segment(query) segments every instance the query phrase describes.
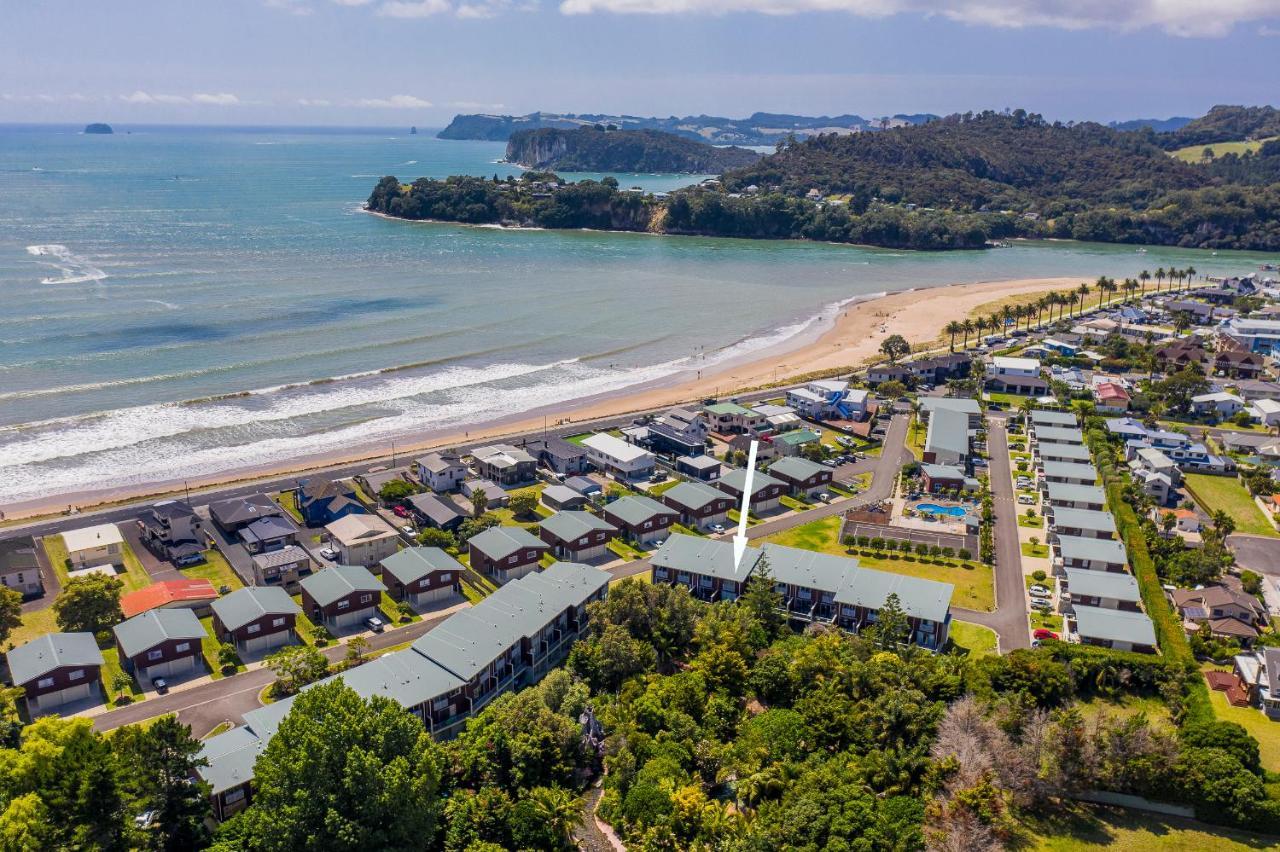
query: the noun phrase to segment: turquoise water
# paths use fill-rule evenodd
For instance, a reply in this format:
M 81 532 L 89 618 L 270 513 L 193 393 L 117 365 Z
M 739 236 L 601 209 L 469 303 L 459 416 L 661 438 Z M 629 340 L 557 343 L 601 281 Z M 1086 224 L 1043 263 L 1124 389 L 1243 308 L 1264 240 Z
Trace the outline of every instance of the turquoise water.
M 961 517 L 967 514 L 967 511 L 962 507 L 957 506 L 953 507 L 945 507 L 929 503 L 916 504 L 915 509 L 921 512 L 929 513 L 937 515 L 944 515 L 956 517 Z
M 1043 243 L 985 252 L 922 254 L 828 245 L 573 232 L 517 231 L 389 221 L 360 212 L 360 205 L 379 176 L 506 175 L 501 143 L 445 141 L 398 131 L 277 131 L 238 129 L 144 128 L 111 136 L 82 136 L 77 128 L 0 127 L 0 455 L 0 506 L 50 493 L 185 478 L 463 428 L 542 406 L 662 380 L 779 343 L 843 301 L 890 290 L 1011 277 L 1133 275 L 1141 268 L 1192 264 L 1201 271 L 1245 272 L 1270 256 L 1155 249 L 1140 257 L 1127 247 Z M 692 180 L 689 176 L 619 175 L 621 183 L 668 190 Z

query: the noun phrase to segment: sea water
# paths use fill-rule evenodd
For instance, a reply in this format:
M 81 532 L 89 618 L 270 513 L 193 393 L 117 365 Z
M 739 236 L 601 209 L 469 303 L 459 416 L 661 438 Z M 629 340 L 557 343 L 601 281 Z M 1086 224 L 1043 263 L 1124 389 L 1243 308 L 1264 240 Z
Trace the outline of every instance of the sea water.
M 1018 277 L 1135 275 L 1140 268 L 1193 265 L 1202 272 L 1248 272 L 1272 256 L 1126 247 L 1038 242 L 984 252 L 916 253 L 819 244 L 485 228 L 393 221 L 363 213 L 362 203 L 380 176 L 511 175 L 500 143 L 441 140 L 400 130 L 118 127 L 113 136 L 87 136 L 70 127 L 0 127 L 0 506 L 55 494 L 207 475 L 466 428 L 543 406 L 665 380 L 780 344 L 848 300 L 903 288 Z M 697 179 L 679 175 L 617 175 L 621 185 L 666 191 Z

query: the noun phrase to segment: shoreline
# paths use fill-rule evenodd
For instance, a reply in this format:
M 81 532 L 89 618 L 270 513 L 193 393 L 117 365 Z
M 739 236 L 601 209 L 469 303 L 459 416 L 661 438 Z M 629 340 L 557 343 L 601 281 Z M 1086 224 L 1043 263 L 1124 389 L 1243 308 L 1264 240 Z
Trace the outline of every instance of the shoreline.
M 849 371 L 878 356 L 880 342 L 889 335 L 900 334 L 916 347 L 936 342 L 948 321 L 965 318 L 977 307 L 1002 298 L 1076 286 L 1081 279 L 1056 277 L 970 282 L 900 290 L 832 303 L 808 320 L 807 327 L 780 343 L 714 365 L 704 372 L 693 367 L 666 377 L 596 395 L 537 408 L 478 423 L 470 430 L 447 428 L 413 433 L 395 441 L 396 457 L 408 460 L 421 453 L 461 443 L 470 443 L 543 430 L 559 434 L 570 430 L 569 424 L 608 419 L 787 382 L 816 372 Z M 151 483 L 53 494 L 0 507 L 7 521 L 61 514 L 69 504 L 84 512 L 124 502 L 172 495 L 187 489 L 197 491 L 293 476 L 340 465 L 381 463 L 389 458 L 390 441 L 383 440 L 374 445 L 353 446 L 276 463 L 270 461 L 183 480 L 158 480 Z M 825 316 L 835 307 L 835 316 Z

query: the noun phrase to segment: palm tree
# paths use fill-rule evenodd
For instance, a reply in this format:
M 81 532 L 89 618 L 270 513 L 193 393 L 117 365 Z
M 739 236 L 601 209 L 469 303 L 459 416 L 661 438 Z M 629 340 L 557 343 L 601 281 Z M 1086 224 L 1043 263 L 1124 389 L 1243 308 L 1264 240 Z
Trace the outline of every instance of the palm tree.
M 975 331 L 975 326 L 972 319 L 966 318 L 961 324 L 964 337 L 963 347 L 967 350 L 967 342 L 970 336 Z
M 976 321 L 976 329 L 980 337 L 982 336 L 989 327 L 987 319 L 984 317 L 979 317 Z
M 1026 319 L 1027 323 L 1026 330 L 1030 333 L 1031 327 L 1031 319 L 1035 316 L 1036 311 L 1033 305 L 1029 304 L 1025 304 L 1018 307 L 1022 317 Z
M 1138 278 L 1142 286 L 1142 297 L 1145 297 L 1145 287 L 1147 283 L 1151 278 L 1151 274 L 1145 269 L 1138 274 Z
M 1099 296 L 1098 307 L 1099 311 L 1103 305 L 1103 297 L 1107 290 L 1109 279 L 1105 276 L 1100 276 L 1097 280 L 1095 285 Z
M 1003 334 L 1005 326 L 999 313 L 992 313 L 988 319 L 989 325 L 993 332 L 999 334 Z
M 1193 280 L 1196 271 L 1193 266 L 1188 266 L 1184 271 L 1187 276 L 1189 280 Z
M 1082 283 L 1077 287 L 1075 292 L 1078 298 L 1078 313 L 1083 313 L 1084 298 L 1092 291 L 1086 283 Z
M 1131 278 L 1126 278 L 1123 283 L 1122 286 L 1125 292 L 1125 302 L 1128 303 L 1131 299 L 1132 293 L 1139 288 L 1137 281 Z
M 1159 267 L 1154 274 L 1157 281 L 1157 285 L 1156 292 L 1159 293 L 1163 279 L 1166 277 L 1166 273 L 1163 267 Z
M 1114 294 L 1118 288 L 1114 280 L 1109 278 L 1108 278 L 1103 286 L 1108 294 L 1108 301 L 1110 301 L 1111 294 Z
M 1003 321 L 1002 329 L 1007 326 L 1014 317 L 1015 311 L 1014 307 L 1008 304 L 1004 304 L 1001 309 L 1001 317 Z M 1015 324 L 1015 331 L 1016 329 L 1016 322 Z
M 1051 313 L 1052 301 L 1048 295 L 1045 295 L 1038 299 L 1036 304 L 1037 310 L 1037 326 L 1043 325 L 1041 318 L 1041 315 L 1047 308 Z
M 953 321 L 948 322 L 944 328 L 944 332 L 950 335 L 950 351 L 954 353 L 954 337 L 963 330 L 961 323 L 953 320 Z
M 539 821 L 567 844 L 571 839 L 573 831 L 582 819 L 581 800 L 571 792 L 559 787 L 539 787 L 528 791 L 526 797 Z

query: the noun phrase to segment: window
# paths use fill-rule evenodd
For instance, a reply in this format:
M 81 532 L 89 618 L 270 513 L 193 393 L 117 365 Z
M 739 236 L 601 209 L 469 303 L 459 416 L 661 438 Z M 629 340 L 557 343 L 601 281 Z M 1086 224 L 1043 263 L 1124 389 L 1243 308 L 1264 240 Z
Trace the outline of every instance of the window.
M 337 602 L 337 609 L 344 609 L 349 608 L 350 604 L 349 600 L 344 599 Z
M 372 594 L 363 594 L 360 598 L 360 604 L 366 604 L 372 602 L 373 598 Z
M 160 649 L 156 649 L 148 652 L 147 657 L 148 660 L 158 660 L 163 657 L 163 653 Z
M 54 683 L 54 679 L 50 677 L 46 678 L 42 678 L 37 681 L 37 688 L 45 688 L 52 687 Z
M 71 681 L 76 681 L 84 679 L 85 675 L 85 671 L 81 669 L 70 671 L 67 678 Z
M 175 651 L 181 653 L 189 650 L 191 646 L 189 642 L 185 642 L 179 644 L 175 646 Z
M 273 618 L 272 627 L 279 627 L 284 626 L 286 622 L 286 618 L 282 617 Z
M 249 624 L 246 630 L 247 634 L 252 634 L 257 633 L 261 631 L 261 625 L 257 624 Z
M 513 555 L 507 559 L 509 564 L 515 564 L 518 558 L 518 553 L 517 555 Z
M 245 798 L 245 790 L 241 787 L 227 792 L 224 796 L 224 802 L 227 804 L 232 804 Z
M 442 582 L 450 582 L 452 578 L 451 572 L 445 572 L 440 575 Z
M 645 521 L 642 528 L 645 529 L 650 529 L 652 526 L 652 521 Z

